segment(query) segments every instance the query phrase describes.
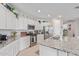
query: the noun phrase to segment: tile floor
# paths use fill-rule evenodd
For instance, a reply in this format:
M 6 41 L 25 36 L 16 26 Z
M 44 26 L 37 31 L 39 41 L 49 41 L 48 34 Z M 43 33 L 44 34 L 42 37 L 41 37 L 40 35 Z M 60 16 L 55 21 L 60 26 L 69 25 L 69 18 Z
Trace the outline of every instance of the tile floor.
M 19 52 L 17 56 L 38 56 L 39 54 L 39 47 L 40 46 L 36 45 L 35 46 L 27 48 Z

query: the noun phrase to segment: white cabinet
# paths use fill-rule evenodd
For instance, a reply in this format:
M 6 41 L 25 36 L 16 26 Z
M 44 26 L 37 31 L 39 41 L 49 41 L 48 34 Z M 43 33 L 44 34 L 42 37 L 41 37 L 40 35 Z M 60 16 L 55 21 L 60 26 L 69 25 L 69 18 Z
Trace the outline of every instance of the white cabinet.
M 23 26 L 26 31 L 27 29 L 27 23 L 28 23 L 26 18 L 24 18 L 23 23 L 24 25 Z
M 20 46 L 19 39 L 17 40 L 15 42 L 14 41 L 12 45 L 13 47 L 13 54 L 15 57 L 20 50 Z
M 18 23 L 18 29 L 23 29 L 23 17 L 19 16 Z
M 43 41 L 44 41 L 44 34 L 38 34 L 37 37 L 37 43 L 39 43 Z
M 18 20 L 17 21 L 17 29 L 26 30 L 27 30 L 27 23 L 26 18 L 22 17 L 24 16 L 19 16 Z
M 72 53 L 69 53 L 68 56 L 78 56 Z
M 0 49 L 0 56 L 16 56 L 18 52 L 24 49 L 25 48 L 29 47 L 30 45 L 30 39 L 29 38 L 31 37 L 28 36 L 23 38 L 22 38 L 14 41 Z
M 30 25 L 34 25 L 34 21 L 30 19 L 27 19 L 27 23 Z
M 24 37 L 20 38 L 20 50 L 22 50 L 30 46 L 30 37 L 28 36 L 26 37 Z
M 5 46 L 1 49 L 0 50 L 0 56 L 15 56 L 19 51 L 19 40 L 17 40 L 11 43 L 6 46 Z
M 35 28 L 37 30 L 43 30 L 43 25 L 38 23 L 37 24 Z
M 8 10 L 6 10 L 7 15 L 5 16 L 7 16 L 6 21 L 7 19 L 7 29 L 15 29 L 16 27 L 16 17 L 13 13 Z
M 39 48 L 40 53 L 39 51 L 40 55 L 41 56 L 57 56 L 57 50 L 52 48 L 40 45 Z
M 61 51 L 59 49 L 58 54 L 58 56 L 67 56 L 67 52 Z
M 30 46 L 30 36 L 27 36 L 27 40 L 25 41 L 26 47 L 26 48 Z
M 37 25 L 35 20 L 29 19 L 28 19 L 25 17 L 21 15 L 20 15 L 18 19 L 16 17 L 14 14 L 2 5 L 0 3 L 0 29 L 16 29 L 27 30 L 27 26 L 28 24 L 31 25 L 35 25 L 36 26 Z
M 3 7 L 0 3 L 0 29 L 5 29 L 6 27 L 6 14 L 4 6 Z
M 16 27 L 16 16 L 10 11 L 2 5 L 0 3 L 0 29 L 15 29 Z
M 29 19 L 27 19 L 27 24 L 32 25 L 37 25 L 35 20 Z
M 17 21 L 18 25 L 18 28 L 17 29 L 27 30 L 27 26 L 30 25 L 35 25 L 35 24 L 34 20 L 28 19 L 27 18 L 22 16 L 23 15 L 19 15 L 19 19 L 17 20 L 18 22 Z

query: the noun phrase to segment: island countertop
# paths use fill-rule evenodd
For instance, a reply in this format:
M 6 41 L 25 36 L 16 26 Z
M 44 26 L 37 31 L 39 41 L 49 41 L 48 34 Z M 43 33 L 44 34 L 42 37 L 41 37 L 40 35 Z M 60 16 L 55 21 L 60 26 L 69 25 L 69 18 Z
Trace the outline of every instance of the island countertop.
M 64 40 L 60 41 L 62 40 L 58 40 L 51 38 L 49 38 L 43 41 L 41 41 L 38 43 L 49 47 L 54 48 L 65 51 L 78 55 L 79 55 L 79 39 L 74 38 L 66 39 L 68 40 Z

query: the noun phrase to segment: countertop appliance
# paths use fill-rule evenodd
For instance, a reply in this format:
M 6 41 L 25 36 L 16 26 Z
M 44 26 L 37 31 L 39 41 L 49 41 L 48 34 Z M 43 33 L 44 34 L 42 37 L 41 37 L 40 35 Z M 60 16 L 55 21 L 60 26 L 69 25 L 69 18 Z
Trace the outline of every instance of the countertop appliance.
M 6 41 L 7 39 L 7 35 L 0 35 L 0 41 Z
M 2 35 L 1 38 L 2 41 L 6 41 L 7 39 L 7 35 Z

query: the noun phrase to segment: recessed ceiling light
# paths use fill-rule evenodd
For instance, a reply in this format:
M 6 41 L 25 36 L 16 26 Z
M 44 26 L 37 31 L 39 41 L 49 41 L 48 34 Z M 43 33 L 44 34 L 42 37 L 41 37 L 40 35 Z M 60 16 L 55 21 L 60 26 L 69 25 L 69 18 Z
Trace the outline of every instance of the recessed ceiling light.
M 59 14 L 58 18 L 62 18 L 61 14 L 60 16 Z
M 49 17 L 52 15 L 48 14 L 48 18 Z
M 40 10 L 36 11 L 39 13 L 40 13 Z

